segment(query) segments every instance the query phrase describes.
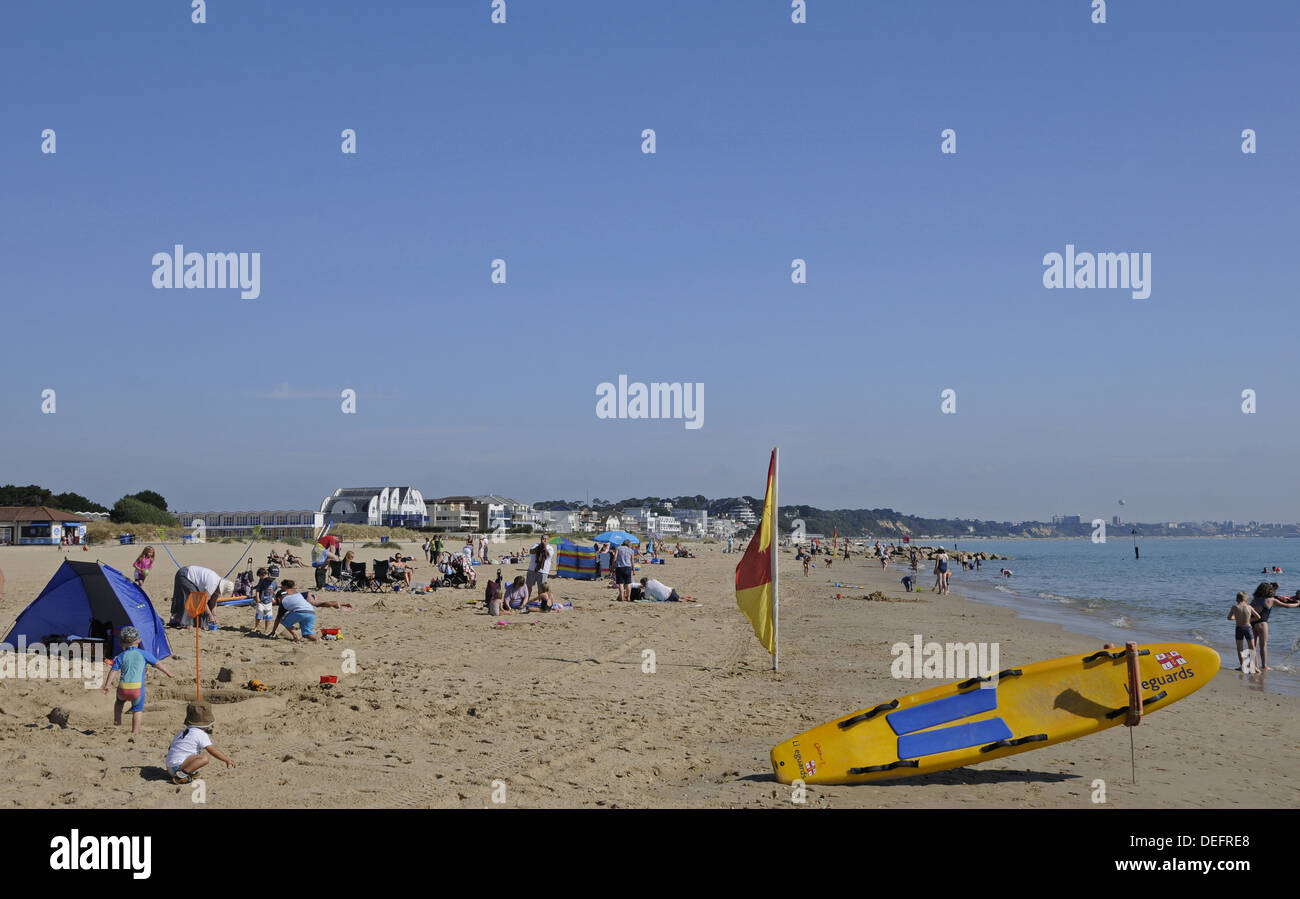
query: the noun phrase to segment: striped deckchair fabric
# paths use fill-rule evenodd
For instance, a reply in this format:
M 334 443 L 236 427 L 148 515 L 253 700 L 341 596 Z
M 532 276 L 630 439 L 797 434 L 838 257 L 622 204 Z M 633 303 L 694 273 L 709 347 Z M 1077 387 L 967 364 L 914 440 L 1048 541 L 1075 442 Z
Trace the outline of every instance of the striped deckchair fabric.
M 598 575 L 597 555 L 594 546 L 580 546 L 566 539 L 556 545 L 556 577 L 582 579 L 597 579 Z

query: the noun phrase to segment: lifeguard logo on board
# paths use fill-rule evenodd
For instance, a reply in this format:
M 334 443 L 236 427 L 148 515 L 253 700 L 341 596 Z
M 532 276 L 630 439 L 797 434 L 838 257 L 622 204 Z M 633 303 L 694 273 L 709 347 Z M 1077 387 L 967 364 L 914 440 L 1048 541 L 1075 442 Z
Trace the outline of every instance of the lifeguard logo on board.
M 798 740 L 792 741 L 793 755 L 795 763 L 797 768 L 802 774 L 805 770 L 805 764 L 803 760 L 801 750 L 799 749 Z
M 73 829 L 69 836 L 55 836 L 50 843 L 51 849 L 50 864 L 51 870 L 112 870 L 131 871 L 133 878 L 138 880 L 149 879 L 151 872 L 151 836 L 80 836 L 78 829 Z
M 810 759 L 803 765 L 805 770 L 808 775 L 812 775 L 816 773 L 816 762 Z
M 1194 670 L 1189 665 L 1185 667 L 1178 667 L 1167 675 L 1160 675 L 1141 682 L 1141 687 L 1143 691 L 1153 690 L 1165 685 L 1171 684 L 1178 680 L 1192 679 L 1196 677 Z M 1131 692 L 1128 684 L 1124 683 L 1125 692 Z
M 1170 670 L 1179 666 L 1189 664 L 1185 658 L 1176 651 L 1163 652 L 1156 655 L 1155 660 L 1160 665 L 1163 670 Z

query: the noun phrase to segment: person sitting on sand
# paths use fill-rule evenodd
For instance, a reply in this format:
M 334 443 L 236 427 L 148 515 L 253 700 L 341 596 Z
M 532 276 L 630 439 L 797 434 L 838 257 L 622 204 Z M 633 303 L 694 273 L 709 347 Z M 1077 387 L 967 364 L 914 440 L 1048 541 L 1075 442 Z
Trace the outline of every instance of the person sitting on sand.
M 189 783 L 194 774 L 210 762 L 205 752 L 232 768 L 238 767 L 236 763 L 213 745 L 210 736 L 214 726 L 214 718 L 208 703 L 197 702 L 188 704 L 184 727 L 172 740 L 165 757 L 165 768 L 175 784 L 182 785 Z
M 285 563 L 286 567 L 304 567 L 304 564 L 300 558 L 294 555 L 291 549 L 286 548 L 285 555 Z
M 1300 606 L 1300 601 L 1295 597 L 1277 596 L 1278 585 L 1274 583 L 1267 584 L 1262 583 L 1256 588 L 1251 604 L 1258 617 L 1253 621 L 1252 628 L 1261 670 L 1271 670 L 1268 664 L 1267 650 L 1268 638 L 1268 622 L 1271 612 L 1275 606 L 1294 608 Z
M 145 675 L 148 666 L 153 666 L 171 679 L 174 675 L 152 654 L 140 648 L 140 637 L 136 627 L 126 626 L 119 631 L 118 640 L 123 649 L 113 661 L 109 676 L 102 687 L 102 693 L 106 694 L 111 686 L 113 671 L 121 671 L 114 708 L 114 725 L 121 726 L 124 706 L 129 702 L 132 715 L 132 733 L 138 733 L 141 729 L 143 708 L 145 700 Z
M 1227 618 L 1235 622 L 1235 637 L 1237 652 L 1241 662 L 1237 670 L 1246 670 L 1250 669 L 1248 652 L 1253 654 L 1255 649 L 1254 633 L 1251 626 L 1253 622 L 1259 619 L 1260 615 L 1250 604 L 1250 596 L 1244 592 L 1238 592 L 1236 596 L 1236 602 L 1229 610 Z M 1243 651 L 1243 641 L 1246 647 Z
M 541 585 L 534 601 L 538 604 L 540 612 L 548 612 L 557 609 L 558 601 L 551 591 L 549 583 Z
M 299 642 L 299 637 L 292 628 L 298 626 L 302 637 L 312 642 L 320 642 L 315 633 L 316 617 L 315 608 L 324 607 L 339 609 L 354 609 L 352 604 L 329 600 L 319 600 L 310 592 L 303 594 L 297 591 L 295 581 L 286 579 L 279 594 L 280 612 L 269 636 L 273 636 L 282 622 L 293 642 Z
M 502 595 L 503 597 L 503 577 L 500 569 L 497 569 L 496 578 L 489 581 L 485 590 L 485 602 L 489 615 L 496 616 L 500 614 Z
M 516 611 L 523 609 L 528 600 L 530 591 L 525 576 L 521 575 L 515 577 L 510 586 L 505 589 L 503 600 L 503 607 Z M 545 587 L 545 581 L 539 586 L 539 590 Z
M 273 549 L 268 553 L 267 560 L 267 564 L 270 565 L 282 566 L 285 564 L 283 559 L 279 553 Z

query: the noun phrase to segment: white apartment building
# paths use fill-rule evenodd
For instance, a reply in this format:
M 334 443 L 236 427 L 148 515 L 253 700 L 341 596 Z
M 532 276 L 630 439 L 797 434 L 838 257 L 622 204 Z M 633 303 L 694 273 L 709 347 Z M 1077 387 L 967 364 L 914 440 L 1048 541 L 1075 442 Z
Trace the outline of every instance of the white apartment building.
M 698 509 L 679 509 L 673 512 L 673 516 L 680 524 L 682 533 L 686 534 L 702 536 L 708 533 L 709 518 L 707 510 Z

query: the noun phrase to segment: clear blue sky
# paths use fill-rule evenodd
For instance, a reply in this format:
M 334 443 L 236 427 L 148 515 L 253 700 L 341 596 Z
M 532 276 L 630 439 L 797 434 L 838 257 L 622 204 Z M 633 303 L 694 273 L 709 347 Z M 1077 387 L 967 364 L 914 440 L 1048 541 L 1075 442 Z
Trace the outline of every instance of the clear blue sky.
M 1293 462 L 1300 429 L 1296 368 L 1300 3 L 1110 2 L 1107 25 L 1092 25 L 1087 0 L 896 3 L 809 0 L 809 24 L 791 25 L 788 2 L 508 2 L 508 25 L 491 25 L 489 0 L 451 3 L 264 2 L 213 0 L 205 26 L 190 23 L 188 3 L 8 3 L 0 13 L 0 236 L 5 320 L 0 481 L 79 491 L 108 505 L 125 492 L 154 488 L 179 509 L 313 507 L 337 486 L 415 484 L 428 495 L 494 491 L 524 499 L 761 493 L 769 447 L 783 446 L 782 501 L 1000 519 L 1123 514 L 1126 519 L 1298 519 Z M 246 301 L 230 290 L 153 290 L 151 257 L 179 242 L 194 251 L 260 251 L 262 296 Z M 705 383 L 705 426 L 595 418 L 596 385 L 623 373 L 633 380 Z M 1043 254 L 1082 250 L 1152 253 L 1152 294 L 1043 288 Z M 357 129 L 358 155 L 340 153 L 342 129 Z M 508 285 L 488 281 L 494 257 L 508 262 Z M 657 130 L 658 154 L 640 153 L 642 128 Z M 958 414 L 940 414 L 942 389 L 957 390 Z M 808 260 L 808 284 L 790 283 L 794 257 Z M 357 390 L 358 414 L 341 414 L 341 389 Z M 958 154 L 940 154 L 942 129 L 956 129 Z M 1259 154 L 1240 152 L 1242 129 L 1257 130 Z M 57 155 L 40 153 L 42 129 L 56 129 Z M 1241 414 L 1242 389 L 1258 391 L 1258 413 Z M 41 415 L 42 389 L 57 390 L 57 413 Z

